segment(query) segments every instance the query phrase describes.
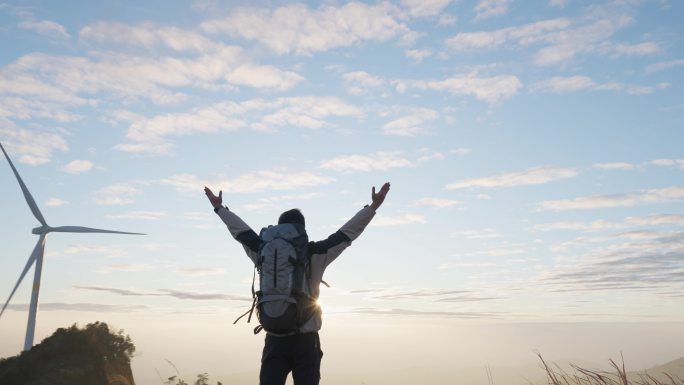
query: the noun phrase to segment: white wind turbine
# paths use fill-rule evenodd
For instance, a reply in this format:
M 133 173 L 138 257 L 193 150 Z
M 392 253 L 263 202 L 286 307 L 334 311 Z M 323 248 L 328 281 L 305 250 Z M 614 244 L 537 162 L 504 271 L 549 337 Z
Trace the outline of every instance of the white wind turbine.
M 33 229 L 31 233 L 39 235 L 39 239 L 7 301 L 0 312 L 1 317 L 29 269 L 35 264 L 34 278 L 24 349 L 26 351 L 31 349 L 33 344 L 41 274 L 46 237 L 49 232 L 94 233 L 106 233 L 125 234 L 144 235 L 146 234 L 106 230 L 76 226 L 70 226 L 50 227 L 46 222 L 29 191 L 25 185 L 1 143 L 0 148 L 7 159 L 12 169 L 23 192 L 25 198 L 35 218 L 40 222 L 41 226 Z

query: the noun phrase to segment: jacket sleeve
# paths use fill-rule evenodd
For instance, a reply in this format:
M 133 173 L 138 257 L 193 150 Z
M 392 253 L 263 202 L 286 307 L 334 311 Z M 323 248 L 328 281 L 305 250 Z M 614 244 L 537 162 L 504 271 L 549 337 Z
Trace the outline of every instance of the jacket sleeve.
M 256 264 L 259 249 L 261 245 L 261 238 L 238 216 L 226 207 L 222 207 L 216 211 L 217 214 L 226 225 L 231 235 L 242 244 L 249 258 Z
M 369 205 L 362 209 L 342 226 L 339 230 L 324 240 L 310 243 L 311 252 L 315 265 L 319 265 L 324 269 L 332 262 L 357 238 L 358 238 L 375 215 L 375 211 Z

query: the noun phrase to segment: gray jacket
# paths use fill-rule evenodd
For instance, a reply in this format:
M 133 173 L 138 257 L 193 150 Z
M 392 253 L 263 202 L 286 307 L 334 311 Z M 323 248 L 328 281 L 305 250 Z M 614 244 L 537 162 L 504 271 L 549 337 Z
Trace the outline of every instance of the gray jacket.
M 311 255 L 311 276 L 310 280 L 311 294 L 314 298 L 318 298 L 320 291 L 320 285 L 325 269 L 362 233 L 375 215 L 375 210 L 369 206 L 366 206 L 350 219 L 337 231 L 324 240 L 310 243 L 308 248 Z M 261 238 L 239 217 L 226 207 L 222 207 L 215 211 L 225 224 L 233 237 L 242 244 L 249 258 L 256 263 L 260 246 L 262 242 Z M 321 312 L 317 311 L 299 330 L 303 333 L 320 331 L 322 323 Z

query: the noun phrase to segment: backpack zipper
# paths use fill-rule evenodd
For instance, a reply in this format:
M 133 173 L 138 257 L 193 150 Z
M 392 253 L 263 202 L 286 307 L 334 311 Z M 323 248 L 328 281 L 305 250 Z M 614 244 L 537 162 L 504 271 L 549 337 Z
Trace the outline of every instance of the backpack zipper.
M 278 250 L 276 247 L 275 251 L 274 260 L 274 277 L 273 284 L 274 288 L 277 288 L 277 266 L 278 256 L 277 252 Z

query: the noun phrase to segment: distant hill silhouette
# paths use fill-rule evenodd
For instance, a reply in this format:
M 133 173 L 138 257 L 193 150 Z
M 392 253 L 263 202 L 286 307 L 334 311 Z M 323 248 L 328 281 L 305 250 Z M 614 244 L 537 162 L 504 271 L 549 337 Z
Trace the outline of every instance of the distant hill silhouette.
M 30 350 L 12 358 L 0 359 L 0 384 L 7 385 L 135 385 L 130 367 L 130 359 L 136 349 L 129 336 L 123 334 L 122 330 L 113 332 L 105 322 L 95 322 L 80 328 L 76 325 L 66 328 L 61 328 Z
M 632 380 L 632 376 L 639 377 L 639 374 L 645 374 L 651 376 L 664 383 L 669 383 L 671 380 L 669 376 L 671 376 L 679 380 L 680 383 L 684 383 L 684 357 L 683 357 L 665 364 L 656 366 L 637 373 L 638 374 L 630 373 L 629 376 Z

